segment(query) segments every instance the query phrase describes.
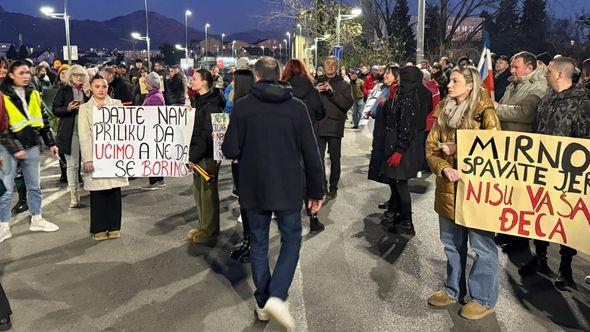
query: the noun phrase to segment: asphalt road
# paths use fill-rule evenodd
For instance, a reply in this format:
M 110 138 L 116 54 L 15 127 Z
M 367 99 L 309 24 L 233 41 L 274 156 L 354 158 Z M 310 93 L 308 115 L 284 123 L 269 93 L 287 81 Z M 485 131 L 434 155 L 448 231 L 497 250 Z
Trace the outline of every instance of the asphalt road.
M 228 250 L 240 239 L 241 225 L 236 222 L 238 203 L 231 195 L 232 183 L 229 167 L 223 166 L 220 184 L 222 234 L 214 249 L 187 243 L 186 234 L 196 221 L 196 211 L 190 187 L 190 178 L 168 179 L 168 187 L 154 192 L 144 192 L 139 189 L 148 179 L 136 179 L 124 192 L 122 239 L 97 243 L 89 238 L 89 208 L 71 209 L 65 186 L 57 183 L 59 169 L 49 156 L 42 172 L 45 202 L 44 217 L 62 227 L 59 232 L 49 234 L 29 233 L 27 214 L 18 215 L 12 229 L 14 237 L 0 245 L 0 278 L 13 307 L 14 331 L 268 331 L 281 330 L 277 325 L 256 322 L 253 313 L 254 305 L 250 266 L 230 260 Z M 433 178 L 427 178 L 425 183 L 429 185 L 425 193 L 412 195 L 417 236 L 410 238 L 391 235 L 380 225 L 381 212 L 376 205 L 388 198 L 388 188 L 366 180 L 370 142 L 355 131 L 347 129 L 344 142 L 342 183 L 337 198 L 327 203 L 319 217 L 326 225 L 326 231 L 315 236 L 308 234 L 308 222 L 304 221 L 304 241 L 300 260 L 290 292 L 290 307 L 300 331 L 523 331 L 590 330 L 590 287 L 582 280 L 590 271 L 590 257 L 582 255 L 574 257 L 574 274 L 579 288 L 561 293 L 552 286 L 550 276 L 536 276 L 523 280 L 518 274 L 515 266 L 528 260 L 528 253 L 511 256 L 500 255 L 500 298 L 494 314 L 476 322 L 470 322 L 458 316 L 460 305 L 445 309 L 432 309 L 426 303 L 427 296 L 441 287 L 445 273 L 445 260 L 438 234 L 438 221 L 433 209 Z M 271 229 L 271 256 L 276 259 L 281 241 L 274 225 Z M 556 271 L 559 263 L 558 246 L 551 245 L 550 266 Z M 89 205 L 88 195 L 84 194 L 82 201 Z

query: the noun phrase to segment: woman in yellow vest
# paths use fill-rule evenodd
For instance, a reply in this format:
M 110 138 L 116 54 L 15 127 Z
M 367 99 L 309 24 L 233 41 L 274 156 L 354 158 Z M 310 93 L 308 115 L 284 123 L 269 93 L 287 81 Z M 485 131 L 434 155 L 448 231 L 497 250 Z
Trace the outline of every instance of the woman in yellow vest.
M 0 175 L 7 191 L 0 197 L 0 242 L 12 237 L 9 225 L 11 217 L 11 201 L 17 161 L 20 161 L 27 189 L 27 197 L 31 218 L 30 231 L 36 231 L 53 232 L 59 230 L 58 226 L 43 219 L 41 212 L 42 194 L 40 187 L 40 169 L 41 157 L 40 150 L 41 138 L 55 156 L 59 153 L 46 115 L 43 111 L 40 94 L 31 86 L 31 70 L 27 62 L 18 60 L 11 64 L 8 74 L 0 85 L 0 89 L 4 94 L 3 98 L 10 126 L 0 134 L 0 154 L 4 161 Z

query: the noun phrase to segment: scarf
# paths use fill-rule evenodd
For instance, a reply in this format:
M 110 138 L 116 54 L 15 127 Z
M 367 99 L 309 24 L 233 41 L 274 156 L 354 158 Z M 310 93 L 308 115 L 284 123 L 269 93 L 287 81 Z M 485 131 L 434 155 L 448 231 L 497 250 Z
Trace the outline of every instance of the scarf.
M 447 123 L 450 128 L 457 129 L 461 124 L 464 115 L 466 111 L 469 104 L 469 99 L 464 100 L 462 103 L 458 104 L 454 99 L 450 98 L 446 104 L 443 111 L 447 118 Z

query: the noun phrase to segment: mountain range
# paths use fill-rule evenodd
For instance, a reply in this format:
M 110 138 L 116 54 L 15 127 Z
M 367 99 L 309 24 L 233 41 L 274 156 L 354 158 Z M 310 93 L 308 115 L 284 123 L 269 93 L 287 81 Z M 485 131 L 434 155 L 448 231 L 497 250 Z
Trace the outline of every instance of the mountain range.
M 70 20 L 71 43 L 82 49 L 95 48 L 101 48 L 127 50 L 144 48 L 144 42 L 135 40 L 130 36 L 131 32 L 138 32 L 145 35 L 145 11 L 136 11 L 126 15 L 115 17 L 106 21 L 84 20 Z M 23 44 L 28 46 L 55 49 L 65 45 L 65 36 L 64 21 L 47 17 L 38 17 L 17 13 L 9 12 L 0 6 L 0 42 L 18 44 L 19 32 L 23 37 Z M 156 49 L 164 43 L 177 44 L 175 43 L 185 44 L 185 24 L 155 12 L 149 12 L 149 26 L 152 49 Z M 281 33 L 273 31 L 250 30 L 242 32 L 238 32 L 225 37 L 225 41 L 240 40 L 250 43 L 267 38 L 283 38 Z M 189 27 L 189 39 L 203 40 L 205 32 Z M 217 35 L 211 34 L 212 38 L 222 38 Z

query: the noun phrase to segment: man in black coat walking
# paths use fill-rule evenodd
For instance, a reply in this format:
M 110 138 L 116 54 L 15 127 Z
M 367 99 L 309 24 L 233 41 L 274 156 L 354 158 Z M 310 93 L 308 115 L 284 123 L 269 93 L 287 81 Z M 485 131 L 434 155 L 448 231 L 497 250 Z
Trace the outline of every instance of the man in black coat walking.
M 329 183 L 330 187 L 327 196 L 328 200 L 336 197 L 341 170 L 341 142 L 344 135 L 344 128 L 347 117 L 347 113 L 354 103 L 350 84 L 337 74 L 339 66 L 339 62 L 337 58 L 333 56 L 329 56 L 325 61 L 324 66 L 326 75 L 324 79 L 317 81 L 316 89 L 320 92 L 320 96 L 326 110 L 326 117 L 319 122 L 317 134 L 320 151 L 323 162 L 325 155 L 326 146 L 327 144 L 331 166 Z
M 245 209 L 250 223 L 252 273 L 255 286 L 256 313 L 259 320 L 267 321 L 270 315 L 288 329 L 293 329 L 295 324 L 285 303 L 298 260 L 301 243 L 301 209 L 304 196 L 309 199 L 309 207 L 316 214 L 322 206 L 324 175 L 316 140 L 306 106 L 302 101 L 293 97 L 291 86 L 279 81 L 279 63 L 273 58 L 263 57 L 254 65 L 254 72 L 257 82 L 248 96 L 241 98 L 236 102 L 222 148 L 224 155 L 239 162 L 239 196 L 240 206 Z M 268 261 L 268 246 L 269 226 L 273 211 L 276 215 L 281 236 L 280 254 L 272 276 Z
M 114 70 L 113 68 L 109 67 L 104 67 L 101 72 L 101 76 L 107 81 L 109 85 L 108 94 L 111 98 L 120 100 L 124 106 L 128 106 L 132 105 L 133 101 L 133 95 L 131 89 Z

